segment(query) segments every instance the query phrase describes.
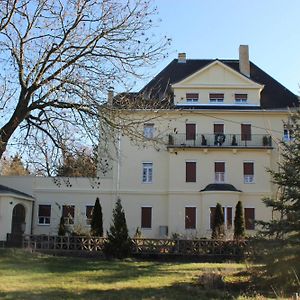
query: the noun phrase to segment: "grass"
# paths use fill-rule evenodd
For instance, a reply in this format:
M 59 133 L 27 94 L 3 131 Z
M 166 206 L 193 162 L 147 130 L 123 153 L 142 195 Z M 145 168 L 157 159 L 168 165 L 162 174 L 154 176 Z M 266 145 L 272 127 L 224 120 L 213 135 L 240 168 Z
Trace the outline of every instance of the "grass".
M 197 263 L 175 262 L 145 261 L 128 260 L 116 261 L 109 261 L 97 259 L 62 257 L 57 257 L 11 249 L 0 250 L 0 299 L 28 299 L 32 300 L 43 299 L 75 299 L 116 299 L 120 300 L 127 299 L 133 300 L 138 299 L 192 299 L 250 299 L 243 295 L 249 286 L 249 278 L 246 265 L 241 263 Z M 253 299 L 266 299 L 256 295 Z

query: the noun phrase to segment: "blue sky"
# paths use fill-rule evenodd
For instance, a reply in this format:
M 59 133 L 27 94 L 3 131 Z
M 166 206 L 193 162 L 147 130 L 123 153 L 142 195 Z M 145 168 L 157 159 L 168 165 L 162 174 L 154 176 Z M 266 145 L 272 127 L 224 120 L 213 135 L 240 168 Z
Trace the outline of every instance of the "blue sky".
M 160 21 L 159 28 L 160 32 L 172 38 L 172 44 L 169 50 L 169 57 L 164 61 L 158 64 L 155 69 L 151 70 L 151 74 L 156 74 L 173 59 L 177 57 L 178 52 L 186 52 L 188 58 L 238 58 L 238 48 L 240 44 L 249 44 L 250 60 L 253 62 L 293 92 L 300 95 L 300 0 L 289 0 L 285 1 L 273 0 L 174 0 L 154 0 L 159 12 Z

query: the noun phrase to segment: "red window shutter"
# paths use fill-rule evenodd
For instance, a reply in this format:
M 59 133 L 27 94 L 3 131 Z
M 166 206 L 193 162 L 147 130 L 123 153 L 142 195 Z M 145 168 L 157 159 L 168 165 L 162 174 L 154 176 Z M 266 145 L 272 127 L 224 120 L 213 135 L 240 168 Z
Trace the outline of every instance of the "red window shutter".
M 224 93 L 210 93 L 210 99 L 220 99 L 224 98 Z
M 186 162 L 186 182 L 196 182 L 196 162 Z
M 39 210 L 38 215 L 44 217 L 50 217 L 51 213 L 51 205 L 39 205 Z
M 243 99 L 247 100 L 247 94 L 235 94 L 235 99 Z
M 227 207 L 227 229 L 231 229 L 232 227 L 232 209 L 231 207 Z
M 186 99 L 198 99 L 199 98 L 199 94 L 197 93 L 186 93 Z
M 185 210 L 185 229 L 195 229 L 196 227 L 196 208 L 194 207 L 186 207 Z
M 250 162 L 244 162 L 243 169 L 244 175 L 254 175 L 254 163 Z
M 241 124 L 241 140 L 244 141 L 251 140 L 251 124 Z
M 196 124 L 186 124 L 186 140 L 195 140 L 196 134 Z
M 216 207 L 210 207 L 210 229 L 212 229 L 215 215 Z
M 141 228 L 151 228 L 152 226 L 152 208 L 150 207 L 142 207 L 141 214 Z
M 224 124 L 214 124 L 214 134 L 223 134 L 224 132 Z
M 215 162 L 215 172 L 220 172 L 225 173 L 225 163 L 223 162 Z
M 255 209 L 253 208 L 244 208 L 245 222 L 245 228 L 248 230 L 254 230 L 255 228 L 254 219 L 255 221 Z

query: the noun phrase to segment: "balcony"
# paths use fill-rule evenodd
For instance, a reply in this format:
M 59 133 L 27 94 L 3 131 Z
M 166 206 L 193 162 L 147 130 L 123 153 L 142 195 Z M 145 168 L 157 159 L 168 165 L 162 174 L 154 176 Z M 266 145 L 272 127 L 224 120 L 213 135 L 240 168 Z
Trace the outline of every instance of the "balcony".
M 196 134 L 193 139 L 187 139 L 186 134 L 182 134 L 169 134 L 167 147 L 170 148 L 261 148 L 272 149 L 272 139 L 270 135 L 256 134 L 249 135 L 231 134 Z

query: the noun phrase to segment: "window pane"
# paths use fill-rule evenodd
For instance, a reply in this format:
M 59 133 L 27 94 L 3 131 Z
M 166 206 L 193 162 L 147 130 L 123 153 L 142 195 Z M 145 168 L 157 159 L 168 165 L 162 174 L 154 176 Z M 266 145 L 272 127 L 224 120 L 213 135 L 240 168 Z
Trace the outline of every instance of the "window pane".
M 196 162 L 186 162 L 186 182 L 196 182 Z
M 253 175 L 254 173 L 254 163 L 250 162 L 244 162 L 244 175 Z
M 141 210 L 141 228 L 151 228 L 152 226 L 152 208 L 150 207 L 142 207 Z
M 213 225 L 215 213 L 216 207 L 210 207 L 210 228 L 211 230 Z
M 230 207 L 225 208 L 227 209 L 227 214 L 226 218 L 227 222 L 227 229 L 231 229 L 232 227 L 232 208 Z
M 149 138 L 153 138 L 154 134 L 154 124 L 147 123 L 145 124 L 144 125 L 144 137 Z
M 217 134 L 224 133 L 224 124 L 214 124 L 214 134 Z
M 51 215 L 51 205 L 39 205 L 39 211 L 38 215 L 41 216 L 46 217 L 50 217 Z
M 195 229 L 196 227 L 196 208 L 194 207 L 186 207 L 185 210 L 185 228 L 188 229 Z
M 73 205 L 63 205 L 63 217 L 65 218 L 65 222 L 68 224 L 74 224 L 74 218 L 75 206 Z
M 244 208 L 245 222 L 245 228 L 248 230 L 254 230 L 255 228 L 254 219 L 255 221 L 255 209 L 253 208 Z
M 225 170 L 225 162 L 215 162 L 215 172 L 223 172 L 224 174 Z
M 244 141 L 251 140 L 251 124 L 241 124 L 241 140 Z
M 143 163 L 143 174 L 142 179 L 144 183 L 151 183 L 152 181 L 153 167 L 152 163 Z
M 186 124 L 186 140 L 195 140 L 196 134 L 196 124 Z

